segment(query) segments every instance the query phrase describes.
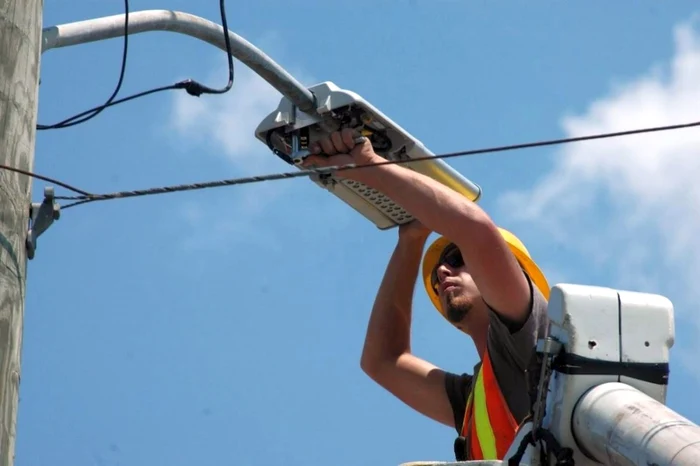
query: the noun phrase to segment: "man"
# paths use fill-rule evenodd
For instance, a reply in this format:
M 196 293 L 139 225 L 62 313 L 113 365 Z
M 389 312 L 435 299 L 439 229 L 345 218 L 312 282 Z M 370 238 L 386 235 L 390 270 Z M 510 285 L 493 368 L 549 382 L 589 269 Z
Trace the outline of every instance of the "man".
M 398 243 L 389 262 L 371 314 L 360 366 L 371 378 L 415 410 L 456 430 L 455 455 L 457 460 L 502 459 L 517 433 L 518 426 L 531 412 L 531 391 L 538 372 L 534 352 L 537 340 L 548 331 L 546 313 L 549 285 L 523 245 L 510 233 L 497 227 L 479 206 L 438 182 L 399 165 L 344 170 L 339 175 L 365 184 L 389 196 L 415 217 L 416 221 L 400 227 Z M 423 283 L 435 307 L 454 326 L 471 337 L 481 360 L 474 368 L 474 375 L 449 373 L 412 354 L 410 340 L 412 297 L 424 246 L 431 230 L 443 235 L 428 249 L 423 265 Z M 374 152 L 368 140 L 357 143 L 353 131 L 345 129 L 311 147 L 313 155 L 307 159 L 305 166 L 362 165 L 384 161 Z

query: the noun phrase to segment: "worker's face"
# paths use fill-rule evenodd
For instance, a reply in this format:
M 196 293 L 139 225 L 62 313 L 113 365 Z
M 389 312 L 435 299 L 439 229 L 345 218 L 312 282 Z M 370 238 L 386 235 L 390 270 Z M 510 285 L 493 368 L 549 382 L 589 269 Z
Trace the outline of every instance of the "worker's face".
M 432 276 L 432 284 L 438 295 L 442 306 L 446 313 L 448 320 L 459 329 L 466 331 L 467 317 L 480 295 L 479 291 L 472 278 L 458 248 L 451 244 L 443 252 Z

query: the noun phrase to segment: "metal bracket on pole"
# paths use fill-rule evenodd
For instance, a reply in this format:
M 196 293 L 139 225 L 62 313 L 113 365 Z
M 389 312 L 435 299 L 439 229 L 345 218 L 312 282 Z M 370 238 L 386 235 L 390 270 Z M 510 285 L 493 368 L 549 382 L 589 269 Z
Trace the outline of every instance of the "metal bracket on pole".
M 27 256 L 29 260 L 33 259 L 36 251 L 38 237 L 48 229 L 52 225 L 54 220 L 60 219 L 60 205 L 54 200 L 54 188 L 47 185 L 44 189 L 44 200 L 40 203 L 32 203 L 30 206 L 30 222 L 26 240 Z

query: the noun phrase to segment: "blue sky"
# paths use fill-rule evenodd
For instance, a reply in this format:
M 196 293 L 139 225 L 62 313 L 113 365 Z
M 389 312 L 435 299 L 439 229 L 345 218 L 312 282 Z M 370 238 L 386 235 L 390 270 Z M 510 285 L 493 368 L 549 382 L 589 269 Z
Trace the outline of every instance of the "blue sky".
M 370 381 L 358 368 L 371 303 L 396 239 L 396 231 L 382 232 L 304 179 L 97 203 L 68 210 L 40 239 L 36 257 L 29 265 L 16 466 L 116 466 L 218 464 L 263 465 L 279 459 L 284 465 L 396 465 L 407 461 L 452 458 L 453 431 L 416 414 Z M 700 26 L 698 2 L 562 2 L 370 1 L 340 2 L 260 0 L 254 3 L 227 2 L 229 27 L 261 48 L 307 85 L 328 80 L 361 94 L 438 153 L 570 135 L 696 120 L 700 89 Z M 700 319 L 693 307 L 700 297 L 694 278 L 700 271 L 700 253 L 694 241 L 700 232 L 698 132 L 688 131 L 450 160 L 451 165 L 484 187 L 483 207 L 502 225 L 518 233 L 553 282 L 573 282 L 663 293 L 676 305 L 676 344 L 673 350 L 669 405 L 698 423 L 700 408 L 693 401 L 700 375 L 695 357 Z M 235 84 L 229 95 L 197 98 L 173 90 L 114 107 L 84 125 L 38 133 L 35 170 L 92 191 L 104 192 L 290 170 L 252 137 L 253 128 L 277 105 L 279 94 L 237 61 Z M 105 101 L 118 79 L 122 41 L 114 40 L 50 51 L 43 56 L 38 122 L 48 125 Z M 226 56 L 209 45 L 167 32 L 131 36 L 123 96 L 190 77 L 217 88 L 226 84 Z M 418 288 L 413 335 L 415 353 L 451 371 L 472 368 L 476 357 L 470 341 L 444 323 Z M 45 3 L 44 26 L 121 13 L 122 1 L 58 0 Z M 164 8 L 185 11 L 219 22 L 218 1 L 132 0 L 132 10 Z M 44 183 L 36 182 L 33 196 L 39 201 Z

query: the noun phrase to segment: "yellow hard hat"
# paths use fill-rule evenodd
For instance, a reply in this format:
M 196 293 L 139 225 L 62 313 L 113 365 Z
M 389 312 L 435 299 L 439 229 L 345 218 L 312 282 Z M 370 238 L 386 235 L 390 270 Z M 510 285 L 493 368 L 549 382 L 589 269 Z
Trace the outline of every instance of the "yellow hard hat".
M 548 301 L 550 294 L 550 288 L 546 278 L 543 273 L 531 257 L 528 250 L 520 240 L 513 234 L 507 230 L 499 227 L 498 229 L 521 266 L 531 279 L 533 283 L 540 291 Z M 438 237 L 429 247 L 424 256 L 422 268 L 423 280 L 425 288 L 431 301 L 437 310 L 445 317 L 445 313 L 442 308 L 439 298 L 431 283 L 431 276 L 444 249 L 452 242 L 444 237 Z

